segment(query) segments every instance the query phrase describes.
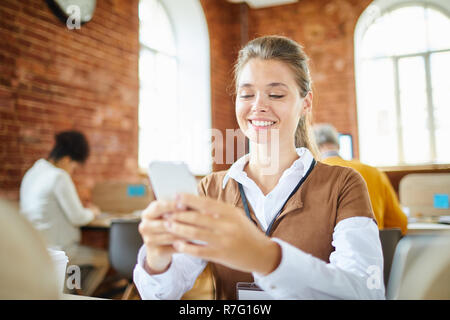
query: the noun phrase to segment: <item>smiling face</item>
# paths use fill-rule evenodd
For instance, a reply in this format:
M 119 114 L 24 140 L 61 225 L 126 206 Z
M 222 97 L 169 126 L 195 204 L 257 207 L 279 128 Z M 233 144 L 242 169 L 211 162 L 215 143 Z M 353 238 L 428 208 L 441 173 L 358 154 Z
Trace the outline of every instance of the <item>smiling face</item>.
M 276 60 L 265 60 L 257 58 L 253 58 L 248 61 L 239 75 L 238 80 L 236 103 L 236 114 L 238 123 L 241 129 L 251 142 L 266 144 L 270 143 L 274 128 L 279 130 L 279 142 L 294 143 L 295 132 L 301 115 L 307 111 L 311 105 L 311 95 L 309 94 L 304 98 L 301 97 L 298 86 L 295 80 L 294 73 L 286 63 Z

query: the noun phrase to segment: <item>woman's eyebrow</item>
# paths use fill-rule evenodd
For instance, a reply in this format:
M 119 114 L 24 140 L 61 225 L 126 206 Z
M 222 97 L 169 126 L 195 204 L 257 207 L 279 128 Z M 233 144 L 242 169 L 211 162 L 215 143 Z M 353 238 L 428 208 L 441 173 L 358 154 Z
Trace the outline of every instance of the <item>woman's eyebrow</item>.
M 270 83 L 266 86 L 270 87 L 274 87 L 281 86 L 287 88 L 289 87 L 286 84 L 278 82 L 272 82 L 274 83 Z M 244 88 L 253 87 L 253 85 L 249 83 L 244 83 L 239 85 L 239 88 Z
M 276 83 L 271 83 L 266 86 L 271 87 L 273 87 L 282 86 L 286 88 L 288 88 L 288 86 L 286 84 L 278 82 L 274 82 Z

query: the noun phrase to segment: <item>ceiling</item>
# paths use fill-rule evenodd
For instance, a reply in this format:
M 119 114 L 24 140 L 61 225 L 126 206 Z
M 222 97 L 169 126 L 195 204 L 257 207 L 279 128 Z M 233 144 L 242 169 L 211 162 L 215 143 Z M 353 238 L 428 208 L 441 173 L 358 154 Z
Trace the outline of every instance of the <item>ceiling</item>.
M 251 8 L 255 9 L 268 7 L 281 5 L 285 4 L 289 4 L 294 3 L 299 1 L 297 0 L 227 0 L 230 2 L 235 3 L 239 3 L 246 2 Z

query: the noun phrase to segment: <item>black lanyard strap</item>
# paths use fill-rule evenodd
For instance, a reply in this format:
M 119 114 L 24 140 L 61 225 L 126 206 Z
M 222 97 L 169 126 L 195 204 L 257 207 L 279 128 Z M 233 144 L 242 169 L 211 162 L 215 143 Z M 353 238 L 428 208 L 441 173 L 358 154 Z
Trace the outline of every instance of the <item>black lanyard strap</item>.
M 309 175 L 313 169 L 316 163 L 315 159 L 313 159 L 310 167 L 307 172 L 301 179 L 289 196 L 281 208 L 275 216 L 268 227 L 265 233 L 267 235 L 269 235 L 271 231 L 273 225 L 276 220 L 279 216 L 283 210 L 286 204 L 289 200 L 298 190 L 303 183 Z M 247 199 L 244 192 L 243 187 L 241 183 L 238 183 L 240 195 L 241 195 L 242 200 L 245 212 L 247 216 L 251 221 L 257 225 L 256 221 L 252 218 L 250 212 Z

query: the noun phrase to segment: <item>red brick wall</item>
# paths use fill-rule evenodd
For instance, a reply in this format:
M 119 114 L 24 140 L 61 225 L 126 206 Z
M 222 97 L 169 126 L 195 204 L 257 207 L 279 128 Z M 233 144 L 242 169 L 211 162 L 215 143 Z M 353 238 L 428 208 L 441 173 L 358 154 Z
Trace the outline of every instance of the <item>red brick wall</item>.
M 225 145 L 225 130 L 239 128 L 236 121 L 234 104 L 232 94 L 232 82 L 233 76 L 232 69 L 240 47 L 241 32 L 240 25 L 240 5 L 232 4 L 222 0 L 201 0 L 208 26 L 210 38 L 211 92 L 211 101 L 212 127 L 221 130 L 223 135 Z M 223 170 L 227 169 L 230 165 L 213 163 L 213 171 Z M 225 150 L 223 153 L 225 163 Z
M 19 1 L 13 0 L 1 0 L 0 6 L 0 196 L 17 199 L 21 179 L 26 170 L 40 157 L 46 157 L 53 144 L 53 137 L 56 132 L 68 129 L 82 130 L 87 136 L 91 146 L 91 155 L 85 167 L 79 170 L 74 179 L 82 199 L 88 199 L 93 185 L 96 181 L 115 179 L 133 179 L 136 175 L 137 161 L 138 51 L 138 11 L 137 0 L 129 1 L 105 0 L 99 1 L 92 21 L 81 26 L 81 30 L 70 30 L 53 15 L 44 0 Z
M 53 144 L 53 137 L 56 132 L 68 129 L 78 129 L 86 133 L 90 142 L 92 152 L 85 167 L 77 171 L 74 179 L 82 199 L 89 200 L 91 187 L 100 180 L 137 179 L 137 162 L 138 62 L 138 0 L 128 1 L 120 0 L 98 1 L 93 19 L 78 30 L 69 30 L 52 13 L 45 2 L 40 0 L 26 1 L 7 0 L 0 2 L 0 113 L 0 195 L 17 200 L 21 180 L 25 172 L 38 158 L 47 156 Z M 240 32 L 239 5 L 234 5 L 222 0 L 201 0 L 209 28 L 211 40 L 211 79 L 212 127 L 222 130 L 238 127 L 235 119 L 233 102 L 229 90 L 232 77 L 232 67 L 240 45 Z M 228 165 L 216 165 L 213 170 L 226 169 Z

